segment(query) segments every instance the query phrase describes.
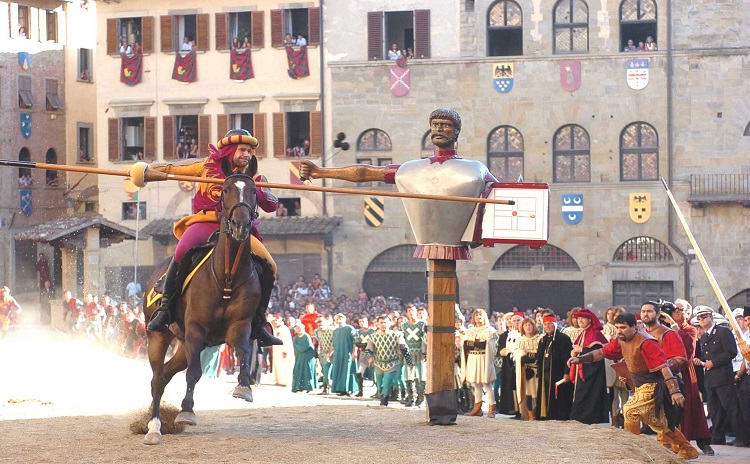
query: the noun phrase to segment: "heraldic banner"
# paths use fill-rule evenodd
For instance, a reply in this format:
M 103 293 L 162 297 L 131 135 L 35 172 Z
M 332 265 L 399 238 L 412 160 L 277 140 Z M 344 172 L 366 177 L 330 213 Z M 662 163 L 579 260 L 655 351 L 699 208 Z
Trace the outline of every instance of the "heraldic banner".
M 141 82 L 142 70 L 142 60 L 143 56 L 141 52 L 133 54 L 121 54 L 121 65 L 120 82 L 124 83 L 131 86 L 137 85 Z
M 232 49 L 231 54 L 230 79 L 238 81 L 242 81 L 254 78 L 254 75 L 252 63 L 251 48 L 246 48 L 241 51 L 236 49 Z
M 308 59 L 306 46 L 302 46 L 299 50 L 295 51 L 291 46 L 287 46 L 286 48 L 288 63 L 288 73 L 291 78 L 296 79 L 309 76 L 310 75 Z
M 196 53 L 193 51 L 184 53 L 179 51 L 175 55 L 175 62 L 173 70 L 172 79 L 182 82 L 188 83 L 197 81 L 197 68 Z

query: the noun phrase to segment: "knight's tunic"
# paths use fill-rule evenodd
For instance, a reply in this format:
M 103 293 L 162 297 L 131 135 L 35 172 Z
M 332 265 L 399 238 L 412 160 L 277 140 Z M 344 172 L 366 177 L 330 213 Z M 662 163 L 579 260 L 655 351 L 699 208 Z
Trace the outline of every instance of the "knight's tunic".
M 330 355 L 333 350 L 333 329 L 325 329 L 319 328 L 314 331 L 314 337 L 317 341 L 318 345 L 318 357 L 322 365 L 330 363 Z
M 496 377 L 496 373 L 494 363 L 498 336 L 496 331 L 491 325 L 474 327 L 467 330 L 462 345 L 462 373 L 465 381 L 471 383 L 493 383 Z
M 369 339 L 365 352 L 368 357 L 373 359 L 375 368 L 387 373 L 396 370 L 399 366 L 401 352 L 408 352 L 408 347 L 401 332 L 393 331 L 383 332 L 375 332 Z

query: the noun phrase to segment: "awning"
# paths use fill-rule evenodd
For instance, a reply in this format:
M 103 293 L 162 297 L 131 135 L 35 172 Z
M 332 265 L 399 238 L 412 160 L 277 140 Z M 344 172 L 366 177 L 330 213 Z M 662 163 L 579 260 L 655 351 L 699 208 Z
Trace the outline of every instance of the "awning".
M 70 236 L 79 232 L 87 228 L 92 227 L 100 229 L 100 238 L 110 243 L 117 243 L 125 239 L 135 239 L 137 232 L 133 230 L 108 220 L 99 215 L 83 215 L 70 217 L 61 218 L 34 226 L 14 234 L 14 239 L 20 241 L 50 242 Z M 138 239 L 146 239 L 146 237 L 140 238 Z

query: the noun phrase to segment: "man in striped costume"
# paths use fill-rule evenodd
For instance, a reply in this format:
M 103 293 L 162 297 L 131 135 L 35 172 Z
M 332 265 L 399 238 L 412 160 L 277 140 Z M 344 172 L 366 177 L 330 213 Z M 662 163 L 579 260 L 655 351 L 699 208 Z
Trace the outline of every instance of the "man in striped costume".
M 410 407 L 414 405 L 420 406 L 424 399 L 424 393 L 426 382 L 426 361 L 424 356 L 425 348 L 426 322 L 417 319 L 417 308 L 413 305 L 408 305 L 406 314 L 408 321 L 401 324 L 401 331 L 404 336 L 414 366 L 406 368 L 406 384 L 407 394 L 405 406 Z M 414 392 L 416 389 L 416 404 Z
M 408 348 L 402 333 L 390 330 L 392 322 L 389 316 L 378 316 L 377 321 L 378 330 L 371 336 L 365 349 L 365 353 L 369 361 L 375 368 L 375 379 L 380 398 L 380 406 L 388 406 L 393 380 L 399 368 L 399 358 L 402 353 L 408 366 L 413 367 Z
M 331 316 L 327 315 L 319 318 L 317 322 L 319 327 L 314 331 L 313 336 L 316 342 L 318 359 L 321 367 L 323 379 L 322 380 L 322 391 L 320 394 L 329 394 L 330 379 L 331 357 L 333 350 L 333 333 L 332 320 Z

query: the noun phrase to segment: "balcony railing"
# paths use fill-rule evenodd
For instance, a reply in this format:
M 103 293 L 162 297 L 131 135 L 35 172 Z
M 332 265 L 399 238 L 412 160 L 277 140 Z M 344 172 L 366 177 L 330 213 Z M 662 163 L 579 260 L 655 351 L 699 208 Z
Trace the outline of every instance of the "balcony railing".
M 710 203 L 740 203 L 744 206 L 750 207 L 750 174 L 696 174 L 690 176 L 690 194 L 688 201 L 693 204 L 698 205 Z

